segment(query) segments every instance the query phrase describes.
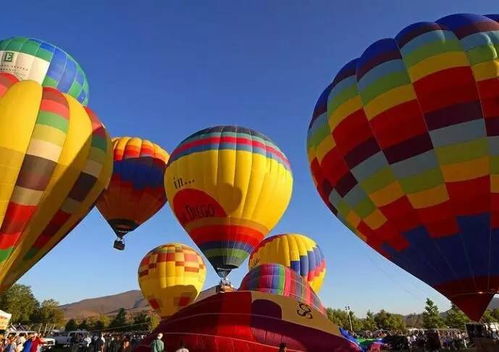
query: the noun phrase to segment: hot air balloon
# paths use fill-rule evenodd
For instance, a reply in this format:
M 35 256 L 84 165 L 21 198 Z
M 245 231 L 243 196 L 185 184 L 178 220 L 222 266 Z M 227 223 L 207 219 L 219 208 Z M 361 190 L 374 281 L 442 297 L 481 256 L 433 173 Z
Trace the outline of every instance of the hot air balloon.
M 34 38 L 18 37 L 14 37 L 0 41 L 0 72 L 6 72 L 14 75 L 20 80 L 33 80 L 47 87 L 53 87 L 76 98 L 79 102 L 86 106 L 88 102 L 88 82 L 84 72 L 80 66 L 71 56 L 61 49 L 49 43 Z
M 167 152 L 157 145 L 145 139 L 126 137 L 113 138 L 114 164 L 113 173 L 110 184 L 98 200 L 97 207 L 119 238 L 113 246 L 120 250 L 124 249 L 123 236 L 132 231 L 151 217 L 161 209 L 166 202 L 166 196 L 164 188 L 164 174 L 168 157 Z
M 138 271 L 138 278 L 140 287 L 144 296 L 148 301 L 151 307 L 163 318 L 168 317 L 194 301 L 203 287 L 206 276 L 206 268 L 202 258 L 196 251 L 189 246 L 177 243 L 171 243 L 159 246 L 150 251 L 141 261 Z
M 85 108 L 72 97 L 49 87 L 44 87 L 33 81 L 19 81 L 12 75 L 0 72 L 0 291 L 6 290 L 21 276 L 71 231 L 88 212 L 101 192 L 109 181 L 112 169 L 111 141 L 105 129 L 93 112 Z
M 315 241 L 308 237 L 300 234 L 292 233 L 288 233 L 274 236 L 267 238 L 258 245 L 250 255 L 249 264 L 249 270 L 261 264 L 276 263 L 281 264 L 293 270 L 305 279 L 315 292 L 319 292 L 323 282 L 326 272 L 326 262 L 323 254 L 320 248 Z
M 252 291 L 237 291 L 217 294 L 196 302 L 167 319 L 162 321 L 158 327 L 136 347 L 136 352 L 150 352 L 150 343 L 161 331 L 165 336 L 165 344 L 168 350 L 176 350 L 182 342 L 191 351 L 230 352 L 277 352 L 281 343 L 285 344 L 288 352 L 323 351 L 348 352 L 360 351 L 359 347 L 354 343 L 344 338 L 337 327 L 318 311 L 307 305 L 287 297 Z
M 327 313 L 319 298 L 305 280 L 297 273 L 293 270 L 281 264 L 269 263 L 271 264 L 262 264 L 255 267 L 248 272 L 242 280 L 239 290 L 247 290 L 263 292 L 294 298 L 296 300 L 305 303 L 324 314 Z
M 165 187 L 170 206 L 179 221 L 210 262 L 220 276 L 224 278 L 233 269 L 239 267 L 253 249 L 278 222 L 288 205 L 292 190 L 292 176 L 288 160 L 275 144 L 267 137 L 255 131 L 246 128 L 231 126 L 219 126 L 202 130 L 183 140 L 172 153 L 165 175 Z
M 378 41 L 366 49 L 362 55 L 344 66 L 319 98 L 308 130 L 308 152 L 312 174 L 320 196 L 335 215 L 358 236 L 385 257 L 445 295 L 471 318 L 478 320 L 499 287 L 499 150 L 496 145 L 499 128 L 499 72 L 498 67 L 499 23 L 489 17 L 469 14 L 458 14 L 445 17 L 435 22 L 422 22 L 408 26 L 395 37 Z

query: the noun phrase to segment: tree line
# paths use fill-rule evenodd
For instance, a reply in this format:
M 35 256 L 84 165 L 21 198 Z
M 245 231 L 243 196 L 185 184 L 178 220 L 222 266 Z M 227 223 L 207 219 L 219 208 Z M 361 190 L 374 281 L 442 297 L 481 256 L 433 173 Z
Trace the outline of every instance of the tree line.
M 124 308 L 120 308 L 117 314 L 112 319 L 108 316 L 104 315 L 97 317 L 92 317 L 78 321 L 74 319 L 69 319 L 65 325 L 65 331 L 83 330 L 92 331 L 113 331 L 120 332 L 143 331 L 151 331 L 159 324 L 160 318 L 154 313 L 149 314 L 145 312 L 140 312 L 133 315 L 129 315 Z
M 464 330 L 466 323 L 470 322 L 469 318 L 456 306 L 453 303 L 447 312 L 441 313 L 437 305 L 431 299 L 427 299 L 424 312 L 421 314 L 411 314 L 407 316 L 388 312 L 384 310 L 375 313 L 368 311 L 365 318 L 359 318 L 351 311 L 328 308 L 327 313 L 328 318 L 340 327 L 348 330 L 359 331 L 369 331 L 384 330 L 405 332 L 409 328 L 422 328 L 426 329 L 447 328 L 454 328 Z M 485 323 L 499 322 L 499 309 L 493 309 L 485 312 L 480 322 Z
M 0 295 L 0 309 L 8 313 L 12 314 L 11 324 L 29 326 L 33 329 L 40 325 L 49 326 L 53 329 L 62 328 L 64 327 L 66 331 L 78 330 L 97 331 L 146 331 L 151 330 L 157 326 L 160 320 L 158 316 L 154 313 L 140 312 L 134 315 L 128 314 L 124 308 L 121 308 L 115 316 L 111 317 L 104 315 L 78 320 L 72 319 L 65 321 L 64 314 L 57 301 L 50 299 L 40 302 L 36 299 L 29 286 L 19 284 L 15 284 Z
M 111 317 L 104 315 L 79 320 L 71 319 L 66 322 L 64 318 L 64 314 L 57 301 L 50 299 L 39 302 L 33 294 L 29 286 L 16 284 L 0 295 L 0 309 L 12 314 L 11 323 L 34 326 L 38 325 L 50 325 L 54 328 L 60 328 L 65 327 L 66 331 L 78 330 L 99 331 L 146 331 L 154 329 L 159 323 L 159 318 L 155 313 L 142 312 L 132 315 L 127 313 L 122 307 L 115 316 Z M 358 331 L 374 331 L 379 330 L 404 331 L 408 328 L 451 328 L 464 329 L 466 323 L 470 321 L 462 311 L 454 305 L 446 313 L 441 313 L 437 305 L 431 300 L 427 298 L 424 312 L 420 314 L 411 314 L 406 316 L 381 310 L 376 313 L 368 311 L 365 318 L 359 318 L 351 311 L 328 308 L 327 315 L 330 320 L 344 329 Z M 483 323 L 499 322 L 499 308 L 486 311 L 481 320 Z

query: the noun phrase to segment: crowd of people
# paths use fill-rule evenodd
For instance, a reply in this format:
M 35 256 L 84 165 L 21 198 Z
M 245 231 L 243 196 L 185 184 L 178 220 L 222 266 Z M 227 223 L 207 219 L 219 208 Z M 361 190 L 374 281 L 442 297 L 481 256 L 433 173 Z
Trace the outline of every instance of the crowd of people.
M 28 334 L 22 333 L 18 335 L 11 333 L 1 339 L 0 346 L 0 352 L 41 352 L 43 344 L 43 340 L 38 333 L 30 333 Z
M 131 352 L 144 337 L 142 334 L 120 333 L 104 333 L 103 332 L 96 334 L 75 334 L 70 341 L 70 348 L 71 352 Z
M 131 352 L 146 335 L 139 333 L 135 334 L 125 333 L 104 333 L 102 332 L 98 334 L 77 334 L 73 336 L 70 346 L 70 352 Z M 151 344 L 151 352 L 170 352 L 166 350 L 163 338 L 163 334 L 159 333 L 156 338 Z M 189 351 L 182 342 L 177 350 L 171 352 L 189 352 Z

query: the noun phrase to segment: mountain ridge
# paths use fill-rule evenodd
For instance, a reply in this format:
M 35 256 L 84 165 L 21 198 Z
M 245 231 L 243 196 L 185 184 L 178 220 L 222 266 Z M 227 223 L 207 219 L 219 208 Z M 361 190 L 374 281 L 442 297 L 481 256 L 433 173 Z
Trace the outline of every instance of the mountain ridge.
M 75 302 L 62 305 L 59 307 L 63 310 L 65 319 L 84 319 L 92 317 L 97 317 L 101 315 L 115 315 L 120 308 L 124 308 L 128 313 L 133 314 L 151 310 L 146 299 L 143 296 L 140 290 L 130 290 L 124 292 L 98 297 L 88 298 Z M 487 308 L 491 309 L 499 308 L 499 297 L 494 297 Z M 214 287 L 203 291 L 198 299 L 214 293 Z M 417 314 L 412 313 L 405 315 L 406 318 Z

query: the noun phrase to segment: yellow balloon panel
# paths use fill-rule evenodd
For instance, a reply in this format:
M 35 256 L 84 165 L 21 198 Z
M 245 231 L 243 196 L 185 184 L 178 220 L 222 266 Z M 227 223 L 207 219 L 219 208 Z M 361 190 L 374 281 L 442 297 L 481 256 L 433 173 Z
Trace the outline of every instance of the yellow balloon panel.
M 259 265 L 264 264 L 280 264 L 292 269 L 305 279 L 316 293 L 321 289 L 326 272 L 326 263 L 325 258 L 320 248 L 315 241 L 308 237 L 300 234 L 292 233 L 287 233 L 273 236 L 266 239 L 259 244 L 251 254 L 248 265 L 250 270 Z
M 171 243 L 157 247 L 151 251 L 144 257 L 139 266 L 138 275 L 139 284 L 143 294 L 151 306 L 162 317 L 170 316 L 180 309 L 193 302 L 203 287 L 206 276 L 206 267 L 200 255 L 190 247 L 182 244 L 175 243 Z
M 75 99 L 52 88 L 44 88 L 31 81 L 18 82 L 13 76 L 0 73 L 0 290 L 5 290 L 61 240 L 89 211 L 100 193 L 109 181 L 112 167 L 111 141 L 99 119 L 88 109 L 84 108 Z
M 221 126 L 203 130 L 194 134 L 185 140 L 173 151 L 165 176 L 165 186 L 170 205 L 177 218 L 214 267 L 220 274 L 239 266 L 251 251 L 278 222 L 286 209 L 291 196 L 293 180 L 288 161 L 285 156 L 272 141 L 260 133 L 244 128 L 229 126 Z

